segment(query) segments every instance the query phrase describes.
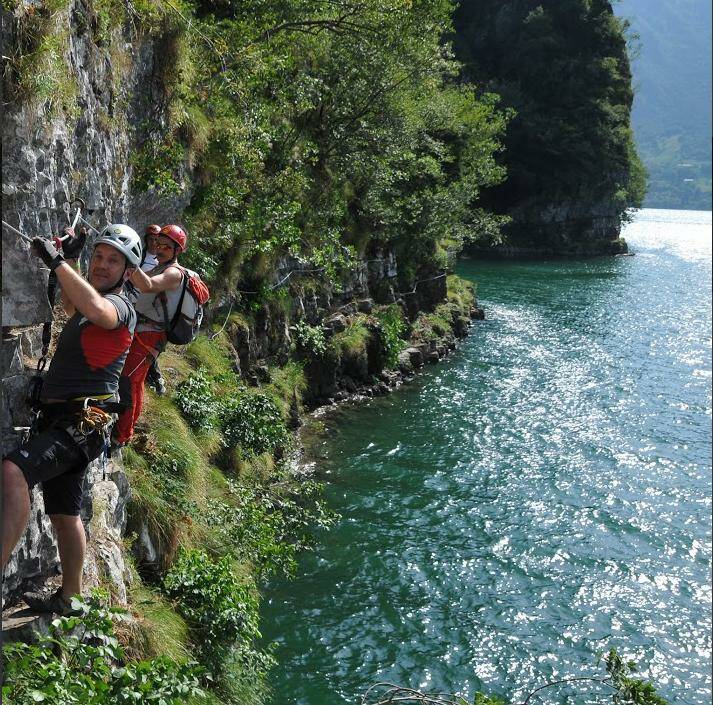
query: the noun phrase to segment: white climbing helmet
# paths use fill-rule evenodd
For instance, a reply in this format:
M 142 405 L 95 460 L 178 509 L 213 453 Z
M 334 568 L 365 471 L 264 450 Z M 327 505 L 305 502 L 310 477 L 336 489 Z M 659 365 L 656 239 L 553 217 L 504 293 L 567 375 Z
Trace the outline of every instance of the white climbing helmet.
M 129 266 L 136 267 L 140 265 L 142 257 L 142 244 L 141 239 L 137 233 L 129 226 L 122 224 L 108 224 L 101 232 L 93 246 L 103 243 L 113 246 L 125 255 Z

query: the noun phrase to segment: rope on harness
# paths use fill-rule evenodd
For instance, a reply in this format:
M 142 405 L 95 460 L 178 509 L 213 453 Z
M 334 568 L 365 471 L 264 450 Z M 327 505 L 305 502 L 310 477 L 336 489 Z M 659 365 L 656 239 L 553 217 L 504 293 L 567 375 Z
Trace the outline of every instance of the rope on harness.
M 77 425 L 77 429 L 85 436 L 95 431 L 99 431 L 103 433 L 108 426 L 113 420 L 111 415 L 98 407 L 86 405 L 80 413 Z
M 113 417 L 104 410 L 96 406 L 90 406 L 89 401 L 98 401 L 88 398 L 84 400 L 84 404 L 78 415 L 75 427 L 78 434 L 85 437 L 94 432 L 100 433 L 103 441 L 101 454 L 100 455 L 103 480 L 106 480 L 107 470 L 107 465 L 110 452 L 110 429 L 113 422 Z

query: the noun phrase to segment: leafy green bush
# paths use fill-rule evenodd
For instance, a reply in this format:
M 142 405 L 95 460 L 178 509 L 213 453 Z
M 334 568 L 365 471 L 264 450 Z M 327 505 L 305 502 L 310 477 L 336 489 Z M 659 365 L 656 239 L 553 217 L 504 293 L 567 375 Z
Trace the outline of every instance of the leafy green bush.
M 190 458 L 179 445 L 172 443 L 166 443 L 163 447 L 153 449 L 148 457 L 149 463 L 149 468 L 156 490 L 166 501 L 175 517 L 185 517 L 195 515 L 197 511 L 195 503 L 188 498 L 190 491 Z
M 276 491 L 275 486 L 268 488 L 244 487 L 228 479 L 229 501 L 213 500 L 208 503 L 207 522 L 213 528 L 212 535 L 220 550 L 231 555 L 238 561 L 250 563 L 260 579 L 278 573 L 291 576 L 296 568 L 296 554 L 300 551 L 310 549 L 313 543 L 312 530 L 316 527 L 326 528 L 334 522 L 336 515 L 328 509 L 321 499 L 322 485 L 314 482 L 301 482 L 294 492 Z
M 184 416 L 193 428 L 206 430 L 214 427 L 216 423 L 219 405 L 214 393 L 212 383 L 204 369 L 200 369 L 178 385 L 174 396 L 174 400 Z
M 327 349 L 327 343 L 324 331 L 321 326 L 311 326 L 302 319 L 293 325 L 295 342 L 299 350 L 305 353 L 310 357 L 315 358 L 319 358 L 323 356 Z
M 381 340 L 385 353 L 387 367 L 393 368 L 397 365 L 399 354 L 404 346 L 403 334 L 407 331 L 407 325 L 404 319 L 401 308 L 395 304 L 389 306 L 376 312 L 376 317 L 381 325 Z
M 197 550 L 182 550 L 164 578 L 164 587 L 169 597 L 175 600 L 177 609 L 188 623 L 201 654 L 201 661 L 214 673 L 220 672 L 231 651 L 237 646 L 249 652 L 252 640 L 259 636 L 258 627 L 258 599 L 255 589 L 238 579 L 233 572 L 230 558 L 226 557 L 216 561 L 211 560 L 205 552 Z
M 220 422 L 225 444 L 229 448 L 239 446 L 243 452 L 252 455 L 259 455 L 266 452 L 273 452 L 288 445 L 291 438 L 279 409 L 274 401 L 267 395 L 260 393 L 241 393 L 227 400 L 222 406 L 220 413 Z
M 180 664 L 164 657 L 140 661 L 127 660 L 114 632 L 114 622 L 124 617 L 123 611 L 101 606 L 98 598 L 87 601 L 73 600 L 73 608 L 82 610 L 79 616 L 59 618 L 53 621 L 48 636 L 41 636 L 38 644 L 10 643 L 3 648 L 5 671 L 5 679 L 2 690 L 3 699 L 16 705 L 28 705 L 40 702 L 50 705 L 126 705 L 138 703 L 150 705 L 182 705 L 189 697 L 203 694 L 199 684 L 200 669 L 194 663 Z

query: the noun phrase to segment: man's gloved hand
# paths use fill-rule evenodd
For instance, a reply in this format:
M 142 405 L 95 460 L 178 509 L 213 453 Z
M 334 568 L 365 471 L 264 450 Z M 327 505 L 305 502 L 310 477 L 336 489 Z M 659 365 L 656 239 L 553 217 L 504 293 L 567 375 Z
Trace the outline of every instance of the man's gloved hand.
M 63 257 L 58 252 L 51 240 L 40 237 L 35 237 L 32 241 L 32 245 L 31 249 L 33 253 L 41 259 L 46 266 L 52 271 L 63 262 L 65 261 Z
M 78 236 L 75 236 L 74 231 L 71 227 L 65 227 L 63 233 L 65 235 L 69 235 L 70 237 L 62 242 L 62 252 L 67 259 L 77 259 L 79 256 L 86 242 L 88 232 L 86 227 L 81 228 Z

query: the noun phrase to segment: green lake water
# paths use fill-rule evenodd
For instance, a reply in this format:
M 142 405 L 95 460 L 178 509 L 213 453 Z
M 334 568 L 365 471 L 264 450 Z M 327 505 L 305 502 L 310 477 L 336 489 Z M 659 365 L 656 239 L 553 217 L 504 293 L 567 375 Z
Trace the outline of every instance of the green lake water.
M 644 210 L 624 233 L 636 256 L 575 262 L 464 262 L 458 270 L 475 283 L 486 316 L 454 355 L 389 396 L 339 410 L 328 418 L 316 475 L 327 482 L 327 501 L 342 517 L 335 529 L 318 534 L 316 551 L 302 556 L 296 580 L 269 585 L 263 605 L 263 635 L 280 663 L 271 676 L 276 705 L 356 705 L 368 686 L 378 681 L 469 696 L 481 689 L 515 699 L 556 676 L 595 674 L 597 656 L 613 645 L 636 660 L 671 703 L 711 703 L 711 212 Z M 554 690 L 537 702 L 596 702 L 582 688 Z

